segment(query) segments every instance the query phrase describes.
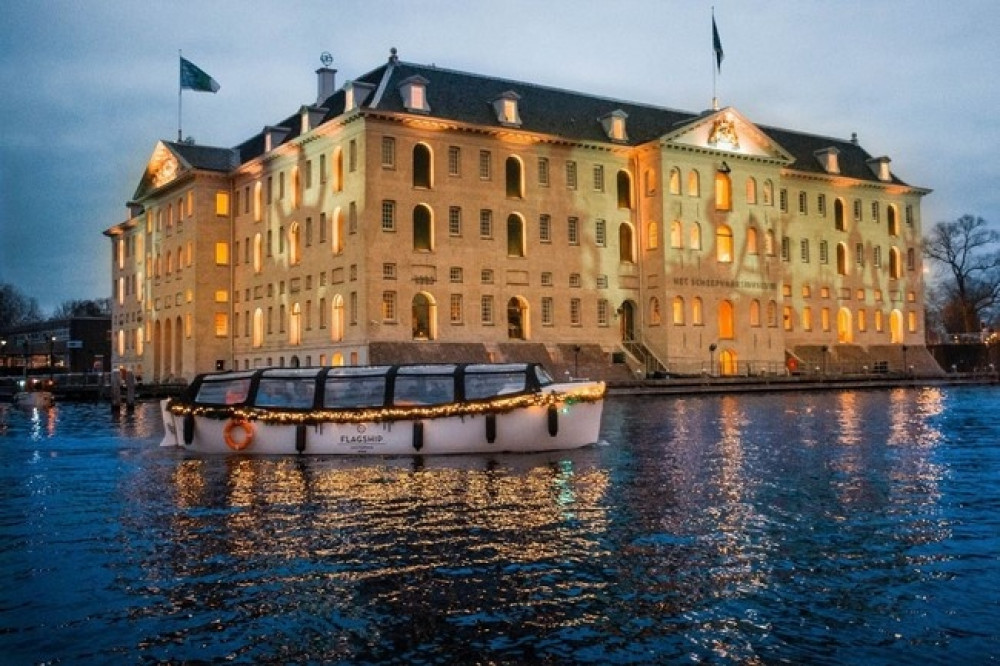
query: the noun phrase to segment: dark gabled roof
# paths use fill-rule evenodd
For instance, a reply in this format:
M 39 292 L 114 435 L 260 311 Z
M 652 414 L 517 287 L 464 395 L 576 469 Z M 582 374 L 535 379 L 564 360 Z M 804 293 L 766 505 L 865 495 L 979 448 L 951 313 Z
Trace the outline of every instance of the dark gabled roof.
M 838 151 L 839 175 L 853 179 L 879 181 L 868 162 L 873 157 L 853 141 L 819 136 L 782 129 L 760 126 L 758 127 L 793 155 L 796 160 L 788 168 L 799 171 L 821 174 L 827 173 L 816 156 L 817 152 L 833 147 Z M 893 174 L 891 183 L 906 185 Z
M 627 113 L 627 139 L 621 144 L 635 146 L 655 140 L 710 112 L 694 113 L 575 92 L 534 84 L 393 60 L 353 80 L 368 85 L 372 91 L 356 103 L 368 109 L 393 113 L 411 113 L 404 106 L 398 87 L 407 79 L 418 76 L 426 80 L 426 99 L 430 109 L 428 117 L 477 126 L 501 128 L 492 103 L 509 90 L 519 95 L 520 130 L 562 138 L 571 142 L 611 143 L 599 119 L 617 110 Z M 793 156 L 794 160 L 787 168 L 808 173 L 827 174 L 815 153 L 833 147 L 839 151 L 840 176 L 881 183 L 869 164 L 872 156 L 854 141 L 824 137 L 780 128 L 757 126 L 769 137 Z M 245 162 L 264 154 L 265 143 L 263 131 L 235 147 L 239 162 Z M 340 89 L 321 104 L 327 110 L 322 123 L 342 115 L 345 107 L 345 91 Z M 301 127 L 297 114 L 275 125 L 290 129 L 283 142 L 298 137 Z M 892 184 L 906 184 L 892 175 Z M 175 144 L 187 148 L 198 148 L 184 144 Z
M 599 120 L 617 109 L 628 114 L 626 145 L 637 145 L 653 140 L 669 131 L 677 123 L 695 119 L 695 114 L 574 92 L 538 85 L 407 63 L 396 63 L 392 68 L 384 93 L 378 103 L 378 110 L 407 112 L 397 88 L 405 79 L 418 75 L 428 80 L 426 91 L 431 117 L 444 118 L 474 125 L 500 126 L 491 102 L 509 90 L 519 94 L 520 129 L 564 138 L 571 141 L 608 143 L 609 139 Z
M 233 149 L 199 145 L 181 142 L 173 142 L 163 141 L 167 146 L 194 168 L 215 171 L 227 172 L 239 165 L 238 154 Z

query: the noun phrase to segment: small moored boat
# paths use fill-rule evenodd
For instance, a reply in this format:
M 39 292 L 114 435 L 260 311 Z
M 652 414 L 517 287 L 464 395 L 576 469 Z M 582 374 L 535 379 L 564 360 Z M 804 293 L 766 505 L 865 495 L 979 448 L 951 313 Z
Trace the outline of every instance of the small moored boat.
M 528 452 L 578 448 L 598 441 L 605 389 L 604 382 L 582 381 L 556 383 L 541 365 L 534 363 L 503 364 L 445 364 L 304 368 L 274 368 L 198 375 L 182 397 L 162 401 L 165 434 L 162 444 L 207 453 L 241 452 L 259 454 L 435 454 L 493 452 Z

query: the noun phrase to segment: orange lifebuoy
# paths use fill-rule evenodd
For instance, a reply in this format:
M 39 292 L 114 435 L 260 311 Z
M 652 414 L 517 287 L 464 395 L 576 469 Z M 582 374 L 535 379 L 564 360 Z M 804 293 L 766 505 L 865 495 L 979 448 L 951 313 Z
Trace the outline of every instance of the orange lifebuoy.
M 249 447 L 253 440 L 254 436 L 254 430 L 252 425 L 248 420 L 234 418 L 229 420 L 226 424 L 224 430 L 224 438 L 226 443 L 229 448 L 235 451 L 241 451 Z M 234 438 L 232 434 L 235 428 L 239 428 L 243 434 L 240 439 Z
M 787 367 L 790 372 L 796 372 L 798 369 L 798 363 L 797 359 L 793 358 L 789 358 L 787 361 Z

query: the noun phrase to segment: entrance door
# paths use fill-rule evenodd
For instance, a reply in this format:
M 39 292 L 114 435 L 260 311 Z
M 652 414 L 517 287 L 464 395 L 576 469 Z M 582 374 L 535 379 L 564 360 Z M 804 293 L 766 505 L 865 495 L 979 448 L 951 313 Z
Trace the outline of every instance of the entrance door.
M 635 335 L 634 326 L 635 318 L 634 314 L 635 310 L 633 303 L 630 301 L 624 301 L 619 309 L 621 338 L 623 342 L 635 341 Z

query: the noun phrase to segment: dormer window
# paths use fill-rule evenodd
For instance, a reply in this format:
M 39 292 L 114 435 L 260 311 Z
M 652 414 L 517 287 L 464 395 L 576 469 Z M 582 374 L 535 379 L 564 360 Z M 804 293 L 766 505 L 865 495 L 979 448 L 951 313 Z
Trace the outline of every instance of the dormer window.
M 281 145 L 281 144 L 290 132 L 290 128 L 285 127 L 268 126 L 264 128 L 265 152 L 269 152 Z
M 889 166 L 891 160 L 886 156 L 868 159 L 867 163 L 869 167 L 879 180 L 884 181 L 890 181 L 892 178 Z
M 492 105 L 497 116 L 497 120 L 503 125 L 516 126 L 521 126 L 521 120 L 519 114 L 519 102 L 521 98 L 518 94 L 512 91 L 506 91 L 497 98 L 493 100 Z
M 627 141 L 626 127 L 627 113 L 620 109 L 616 110 L 604 116 L 600 119 L 604 130 L 609 139 L 613 141 Z
M 375 88 L 372 84 L 350 81 L 344 85 L 345 100 L 344 111 L 349 112 L 361 106 L 370 93 Z
M 430 109 L 426 97 L 426 86 L 429 81 L 419 75 L 415 75 L 406 79 L 400 84 L 399 88 L 403 103 L 407 111 L 419 113 L 429 113 Z
M 814 152 L 814 154 L 822 167 L 828 174 L 840 174 L 839 161 L 839 157 L 840 151 L 834 147 L 829 147 Z

